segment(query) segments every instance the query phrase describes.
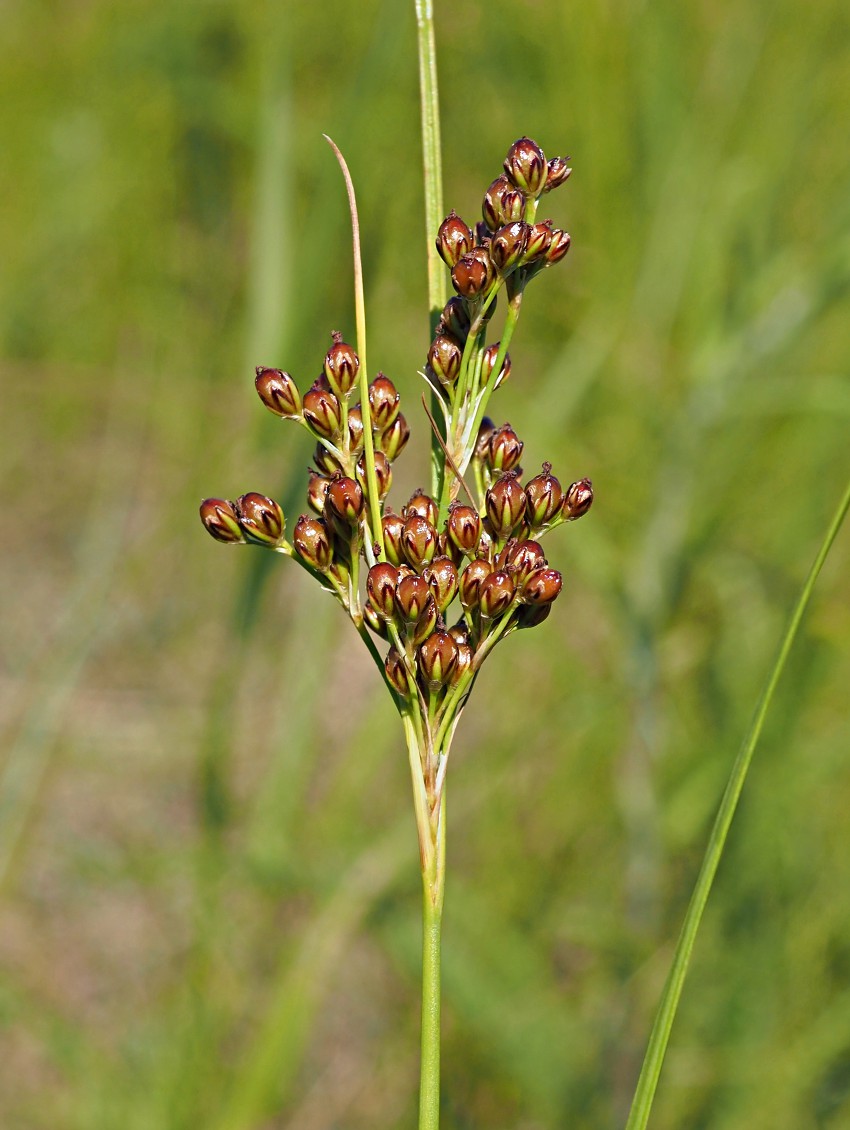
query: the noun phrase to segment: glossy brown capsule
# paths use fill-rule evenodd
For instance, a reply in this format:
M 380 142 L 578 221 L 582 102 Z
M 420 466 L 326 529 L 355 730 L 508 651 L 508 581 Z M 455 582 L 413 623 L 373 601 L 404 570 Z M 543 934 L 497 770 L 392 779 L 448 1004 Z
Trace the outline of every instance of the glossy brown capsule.
M 395 593 L 399 578 L 398 569 L 388 562 L 379 562 L 370 568 L 366 581 L 366 591 L 369 604 L 382 619 L 389 620 L 395 616 Z
M 278 545 L 283 535 L 284 527 L 284 514 L 279 504 L 267 496 L 253 492 L 238 497 L 234 504 L 234 508 L 239 518 L 239 524 L 247 541 L 270 547 Z
M 277 369 L 261 367 L 256 368 L 255 386 L 262 401 L 269 410 L 283 418 L 299 418 L 301 414 L 301 398 L 294 381 L 289 373 Z
M 379 446 L 391 461 L 395 460 L 405 448 L 410 437 L 410 429 L 403 413 L 399 412 L 390 426 L 381 432 L 379 436 Z
M 559 481 L 551 472 L 551 463 L 543 463 L 541 474 L 529 480 L 525 488 L 527 503 L 526 517 L 532 530 L 539 529 L 549 523 L 560 511 L 563 499 L 563 490 Z
M 543 151 L 538 144 L 526 136 L 515 141 L 510 148 L 504 162 L 504 170 L 511 183 L 517 188 L 535 197 L 541 193 L 545 187 L 548 174 L 548 165 Z
M 437 533 L 432 524 L 415 512 L 405 519 L 401 540 L 403 550 L 406 559 L 413 568 L 420 570 L 433 559 L 436 551 L 437 539 Z
M 484 351 L 482 358 L 481 380 L 485 384 L 490 383 L 500 348 L 500 342 L 496 342 L 487 347 Z M 494 389 L 499 387 L 509 378 L 512 366 L 510 354 L 506 352 L 499 373 L 493 384 Z
M 422 576 L 428 583 L 439 613 L 444 614 L 457 593 L 458 587 L 458 575 L 456 567 L 448 556 L 435 556 L 432 561 L 422 569 Z
M 336 331 L 332 334 L 333 344 L 325 357 L 323 369 L 330 390 L 338 397 L 346 397 L 356 382 L 360 364 L 359 358 L 353 347 L 343 341 L 340 333 Z
M 532 540 L 522 540 L 511 543 L 505 555 L 504 567 L 514 578 L 517 586 L 521 587 L 533 572 L 547 565 L 547 560 L 541 544 Z
M 513 601 L 515 594 L 515 584 L 509 573 L 503 570 L 496 570 L 485 578 L 481 584 L 479 594 L 479 607 L 482 616 L 488 619 L 495 619 L 504 614 Z
M 303 402 L 303 416 L 315 433 L 320 436 L 327 439 L 333 439 L 339 435 L 341 418 L 339 401 L 333 392 L 325 390 L 314 384 L 304 397 Z
M 550 192 L 565 182 L 571 174 L 572 170 L 567 164 L 568 158 L 554 157 L 547 162 L 547 172 L 546 181 L 543 190 L 544 193 Z
M 470 327 L 470 318 L 466 303 L 461 297 L 455 296 L 449 300 L 441 313 L 436 329 L 436 333 L 448 334 L 455 338 L 460 344 L 466 341 Z
M 522 455 L 524 444 L 509 423 L 506 423 L 492 432 L 489 442 L 489 457 L 487 461 L 494 470 L 505 472 L 513 470 L 517 467 Z
M 575 520 L 587 513 L 593 502 L 593 491 L 592 482 L 588 477 L 571 484 L 567 490 L 563 502 L 563 513 L 566 520 Z
M 452 337 L 446 334 L 437 334 L 433 340 L 428 353 L 428 364 L 440 383 L 445 387 L 449 387 L 455 383 L 460 373 L 463 352 L 457 341 Z
M 490 243 L 490 255 L 495 268 L 500 274 L 504 274 L 521 262 L 527 246 L 531 226 L 521 221 L 514 221 L 501 227 L 493 233 Z
M 325 513 L 334 518 L 343 526 L 353 527 L 357 526 L 365 508 L 365 500 L 362 488 L 356 481 L 346 476 L 336 476 L 330 480 L 327 490 L 325 501 Z
M 445 264 L 451 269 L 458 261 L 462 255 L 471 250 L 473 246 L 473 235 L 471 230 L 457 214 L 453 209 L 439 227 L 436 239 L 436 247 Z
M 469 612 L 478 607 L 481 587 L 486 578 L 494 571 L 489 562 L 477 557 L 471 561 L 459 576 L 459 594 L 461 603 L 464 609 Z
M 214 539 L 224 543 L 244 543 L 246 539 L 239 523 L 239 518 L 233 503 L 228 500 L 216 498 L 206 498 L 200 505 L 200 516 L 203 523 L 208 532 Z
M 321 572 L 326 572 L 333 562 L 332 536 L 325 523 L 322 519 L 302 515 L 296 523 L 293 533 L 293 544 L 297 553 L 309 565 Z
M 480 515 L 473 507 L 455 502 L 450 507 L 446 523 L 446 528 L 449 539 L 462 554 L 470 556 L 477 550 L 481 531 L 481 522 Z
M 390 512 L 383 515 L 381 519 L 384 545 L 386 556 L 389 562 L 396 566 L 400 565 L 405 561 L 401 538 L 405 520 L 399 515 Z
M 438 507 L 436 501 L 420 487 L 410 497 L 402 510 L 403 516 L 407 518 L 417 514 L 427 520 L 430 524 L 435 525 L 438 517 Z
M 403 620 L 409 624 L 413 624 L 417 622 L 427 607 L 429 600 L 433 605 L 433 601 L 428 584 L 420 575 L 404 576 L 397 584 L 395 595 L 397 609 Z
M 457 643 L 447 631 L 436 630 L 423 641 L 419 648 L 419 669 L 423 679 L 431 692 L 435 692 L 442 686 L 449 682 L 457 665 L 458 655 Z
M 400 397 L 392 381 L 384 374 L 379 372 L 369 387 L 369 401 L 374 429 L 382 432 L 389 427 L 397 417 L 399 411 Z
M 307 500 L 308 505 L 313 512 L 321 516 L 324 512 L 326 495 L 330 480 L 328 477 L 321 475 L 310 469 L 308 481 Z
M 474 298 L 486 292 L 492 283 L 495 275 L 494 269 L 488 253 L 485 248 L 476 248 L 470 253 L 464 255 L 452 269 L 452 283 L 458 294 L 465 298 Z
M 557 597 L 561 590 L 563 582 L 562 575 L 555 569 L 544 567 L 533 570 L 521 587 L 521 598 L 524 604 L 533 605 L 540 605 L 551 604 Z
M 385 659 L 384 666 L 388 681 L 397 692 L 404 697 L 408 697 L 410 693 L 407 672 L 403 658 L 395 647 L 391 647 Z
M 527 503 L 525 493 L 515 476 L 515 472 L 507 471 L 487 490 L 485 497 L 485 505 L 487 517 L 496 536 L 500 538 L 507 538 L 524 517 Z

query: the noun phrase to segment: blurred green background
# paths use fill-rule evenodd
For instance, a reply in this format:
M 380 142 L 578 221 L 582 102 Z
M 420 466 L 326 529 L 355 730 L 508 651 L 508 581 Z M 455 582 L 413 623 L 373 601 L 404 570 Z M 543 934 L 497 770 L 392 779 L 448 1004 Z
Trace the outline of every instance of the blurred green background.
M 4 7 L 0 68 L 0 353 L 4 532 L 0 658 L 0 1124 L 7 1130 L 377 1130 L 414 1125 L 418 1066 L 419 875 L 405 753 L 395 715 L 354 632 L 300 571 L 271 555 L 214 545 L 196 519 L 199 498 L 260 489 L 299 514 L 310 444 L 262 408 L 251 387 L 255 363 L 282 365 L 309 384 L 335 329 L 354 333 L 348 223 L 341 181 L 322 131 L 342 146 L 357 184 L 363 229 L 371 362 L 398 382 L 416 438 L 398 465 L 396 505 L 426 478 L 426 430 L 418 405 L 427 326 L 413 3 L 314 3 L 19 0 Z M 551 216 L 574 235 L 570 257 L 530 289 L 512 351 L 514 376 L 492 405 L 525 438 L 527 469 L 549 458 L 564 481 L 590 474 L 598 496 L 592 515 L 546 544 L 567 585 L 546 626 L 511 639 L 487 667 L 457 735 L 451 779 L 444 996 L 446 1130 L 600 1130 L 622 1126 L 661 985 L 718 799 L 791 605 L 850 470 L 850 156 L 850 12 L 844 0 L 636 0 L 436 2 L 447 203 L 472 220 L 510 142 L 527 132 L 550 153 L 571 153 L 574 178 L 551 199 Z M 846 529 L 828 563 L 759 750 L 695 954 L 651 1125 L 658 1130 L 850 1128 L 850 594 Z

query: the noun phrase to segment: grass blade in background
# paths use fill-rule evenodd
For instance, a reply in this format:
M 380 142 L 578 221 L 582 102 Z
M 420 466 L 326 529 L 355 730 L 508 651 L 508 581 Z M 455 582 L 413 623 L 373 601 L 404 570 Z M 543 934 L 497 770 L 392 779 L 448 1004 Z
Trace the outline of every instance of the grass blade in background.
M 778 682 L 783 672 L 819 574 L 850 506 L 850 483 L 848 483 L 799 596 L 756 710 L 752 725 L 733 766 L 685 918 L 650 1039 L 627 1124 L 625 1130 L 643 1130 L 647 1125 L 669 1038 L 700 923 L 753 755 Z

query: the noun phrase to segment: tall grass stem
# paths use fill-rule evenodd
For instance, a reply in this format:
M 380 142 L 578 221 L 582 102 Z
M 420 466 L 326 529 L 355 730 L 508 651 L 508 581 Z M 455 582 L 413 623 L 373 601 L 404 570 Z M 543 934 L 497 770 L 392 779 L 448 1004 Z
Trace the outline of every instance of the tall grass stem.
M 850 507 L 850 481 L 847 486 L 809 572 L 791 616 L 755 712 L 751 726 L 734 763 L 715 821 L 708 845 L 683 924 L 652 1031 L 625 1130 L 643 1130 L 647 1125 L 671 1031 L 701 920 L 720 861 L 748 770 L 776 688 L 785 667 L 820 571 Z

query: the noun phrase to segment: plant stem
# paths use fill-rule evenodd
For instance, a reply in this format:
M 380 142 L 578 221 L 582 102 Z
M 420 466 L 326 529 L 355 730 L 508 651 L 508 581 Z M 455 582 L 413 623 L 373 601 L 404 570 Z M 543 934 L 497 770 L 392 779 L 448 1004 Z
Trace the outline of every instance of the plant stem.
M 848 483 L 798 598 L 754 715 L 750 730 L 735 760 L 715 821 L 703 861 L 685 917 L 650 1038 L 625 1130 L 644 1130 L 648 1121 L 668 1042 L 698 930 L 744 783 L 775 689 L 782 674 L 821 569 L 850 506 L 850 483 Z
M 441 928 L 445 881 L 445 795 L 442 796 L 436 841 L 436 851 L 433 868 L 423 868 L 423 949 L 422 972 L 421 1066 L 419 1130 L 439 1130 L 440 1072 L 440 1050 Z
M 424 180 L 429 316 L 429 331 L 432 336 L 445 299 L 444 268 L 434 242 L 437 230 L 444 216 L 442 192 L 442 168 L 436 56 L 432 0 L 415 0 L 418 47 Z M 442 453 L 437 437 L 431 436 L 431 494 L 439 498 L 443 471 Z M 439 419 L 438 404 L 432 390 L 431 411 L 435 419 Z

